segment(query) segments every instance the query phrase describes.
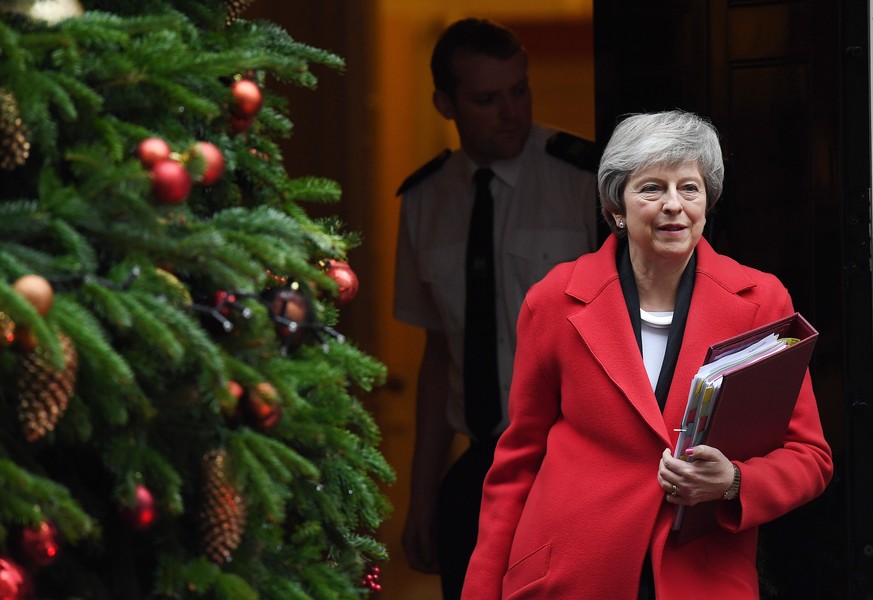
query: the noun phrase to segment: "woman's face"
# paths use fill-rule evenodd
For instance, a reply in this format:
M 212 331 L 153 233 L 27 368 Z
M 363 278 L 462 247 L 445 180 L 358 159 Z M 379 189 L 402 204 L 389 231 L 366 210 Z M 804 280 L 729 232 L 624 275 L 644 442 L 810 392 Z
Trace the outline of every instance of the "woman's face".
M 615 215 L 615 219 L 624 218 L 632 259 L 643 268 L 673 267 L 684 268 L 703 232 L 707 203 L 705 184 L 696 161 L 676 166 L 655 165 L 641 169 L 629 177 L 624 190 L 625 215 Z

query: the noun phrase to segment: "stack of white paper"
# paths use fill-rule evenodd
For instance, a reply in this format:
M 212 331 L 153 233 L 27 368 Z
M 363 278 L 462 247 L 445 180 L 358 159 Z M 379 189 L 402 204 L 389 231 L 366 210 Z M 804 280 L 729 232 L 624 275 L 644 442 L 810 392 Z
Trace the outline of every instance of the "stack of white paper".
M 680 433 L 674 453 L 674 457 L 689 461 L 685 451 L 689 448 L 701 443 L 705 436 L 707 423 L 717 399 L 723 375 L 736 367 L 751 364 L 780 350 L 789 344 L 789 338 L 780 338 L 775 332 L 746 347 L 724 355 L 712 362 L 701 366 L 691 383 L 687 405 L 681 424 Z

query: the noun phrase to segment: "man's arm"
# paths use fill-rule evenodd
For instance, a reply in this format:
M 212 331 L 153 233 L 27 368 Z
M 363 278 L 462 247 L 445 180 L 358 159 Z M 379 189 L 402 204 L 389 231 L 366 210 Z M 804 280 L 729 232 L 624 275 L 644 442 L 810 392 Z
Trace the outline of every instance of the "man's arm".
M 441 331 L 427 330 L 425 348 L 418 376 L 416 399 L 416 423 L 415 442 L 412 467 L 410 504 L 402 538 L 404 550 L 410 567 L 418 571 L 436 574 L 439 570 L 437 557 L 436 522 L 438 489 L 452 443 L 454 432 L 447 420 L 448 375 L 450 358 L 446 336 Z

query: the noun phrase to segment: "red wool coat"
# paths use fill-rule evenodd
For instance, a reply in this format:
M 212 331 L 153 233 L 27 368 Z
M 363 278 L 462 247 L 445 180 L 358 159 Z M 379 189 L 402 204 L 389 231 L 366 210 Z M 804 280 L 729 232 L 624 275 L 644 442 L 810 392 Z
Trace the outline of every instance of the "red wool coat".
M 680 546 L 668 535 L 675 508 L 665 502 L 656 474 L 663 449 L 674 448 L 692 377 L 704 360 L 708 345 L 795 312 L 788 292 L 774 276 L 746 267 L 716 253 L 704 239 L 699 242 L 696 276 L 683 341 L 664 412 L 659 409 L 639 352 L 618 278 L 615 257 L 617 239 L 611 236 L 597 252 L 560 265 L 529 291 L 518 320 L 518 342 L 510 400 L 510 425 L 498 443 L 494 463 L 485 482 L 478 542 L 467 572 L 463 600 L 636 599 L 642 564 L 650 551 L 658 600 L 718 599 L 737 600 L 758 598 L 756 561 L 757 527 L 813 499 L 823 491 L 833 473 L 830 448 L 824 439 L 810 377 L 806 375 L 783 447 L 767 455 L 738 464 L 743 478 L 739 500 L 721 503 L 718 529 Z

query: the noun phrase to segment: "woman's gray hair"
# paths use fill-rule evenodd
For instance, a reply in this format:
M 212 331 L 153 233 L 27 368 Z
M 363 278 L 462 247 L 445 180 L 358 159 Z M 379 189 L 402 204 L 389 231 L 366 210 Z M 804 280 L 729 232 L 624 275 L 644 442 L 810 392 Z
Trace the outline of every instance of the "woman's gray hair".
M 598 191 L 600 196 L 602 214 L 613 231 L 624 233 L 616 228 L 612 215 L 625 215 L 623 193 L 628 179 L 635 172 L 654 165 L 675 166 L 690 162 L 697 162 L 705 183 L 707 198 L 707 213 L 720 198 L 723 189 L 724 169 L 723 159 L 717 131 L 708 120 L 693 113 L 677 110 L 663 112 L 631 115 L 620 122 L 614 131 L 603 153 L 598 170 Z

